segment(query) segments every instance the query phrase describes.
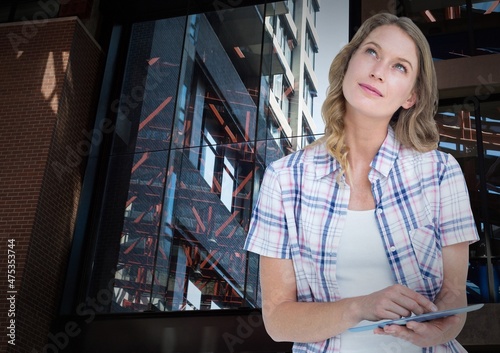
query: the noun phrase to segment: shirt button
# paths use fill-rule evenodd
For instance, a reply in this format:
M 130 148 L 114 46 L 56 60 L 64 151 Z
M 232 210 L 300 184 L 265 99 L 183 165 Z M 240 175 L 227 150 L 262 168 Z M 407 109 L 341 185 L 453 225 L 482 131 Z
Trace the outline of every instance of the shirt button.
M 392 252 L 395 252 L 396 251 L 396 247 L 395 246 L 391 246 L 389 250 Z
M 382 208 L 378 208 L 377 211 L 378 214 L 382 214 L 383 213 L 383 209 Z

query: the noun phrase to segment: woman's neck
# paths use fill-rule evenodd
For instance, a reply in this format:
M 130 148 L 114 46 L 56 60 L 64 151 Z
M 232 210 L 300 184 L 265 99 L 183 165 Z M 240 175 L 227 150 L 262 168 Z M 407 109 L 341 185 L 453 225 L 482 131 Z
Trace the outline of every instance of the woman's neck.
M 350 164 L 353 165 L 356 161 L 371 162 L 385 139 L 387 135 L 388 128 L 388 124 L 378 124 L 365 120 L 365 123 L 358 123 L 350 121 L 345 121 L 345 141 L 346 145 L 349 149 L 348 159 Z

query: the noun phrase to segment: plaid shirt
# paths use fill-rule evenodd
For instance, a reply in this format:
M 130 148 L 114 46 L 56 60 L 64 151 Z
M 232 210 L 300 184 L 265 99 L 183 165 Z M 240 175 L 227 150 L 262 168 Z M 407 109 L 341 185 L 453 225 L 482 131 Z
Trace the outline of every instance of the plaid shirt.
M 441 289 L 443 278 L 442 247 L 461 242 L 477 241 L 478 236 L 462 171 L 455 158 L 440 151 L 420 153 L 401 145 L 395 138 L 393 130 L 389 128 L 387 137 L 371 164 L 369 176 L 376 205 L 375 212 L 377 223 L 386 248 L 386 252 L 396 282 L 409 287 L 433 301 Z M 316 144 L 270 164 L 266 170 L 255 209 L 253 213 L 245 249 L 263 256 L 293 260 L 297 287 L 297 300 L 303 302 L 332 302 L 340 299 L 336 275 L 337 251 L 345 223 L 349 198 L 349 185 L 337 182 L 340 164 L 328 154 L 324 144 Z M 294 352 L 340 352 L 340 338 L 334 337 L 325 341 L 314 343 L 294 343 Z M 465 352 L 457 340 L 442 345 L 421 350 L 428 353 Z

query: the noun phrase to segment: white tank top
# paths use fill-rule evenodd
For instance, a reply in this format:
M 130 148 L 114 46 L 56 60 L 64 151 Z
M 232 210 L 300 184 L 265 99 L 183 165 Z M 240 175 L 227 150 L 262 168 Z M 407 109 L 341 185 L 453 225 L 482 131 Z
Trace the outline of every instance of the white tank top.
M 391 268 L 389 264 L 384 245 L 376 221 L 374 210 L 362 211 L 356 211 L 348 210 L 345 227 L 339 244 L 336 276 L 341 297 L 346 298 L 369 294 L 395 284 Z M 358 332 L 352 332 L 346 331 L 340 335 L 341 353 L 390 352 L 421 353 L 423 349 L 406 341 L 389 336 L 373 334 L 372 330 Z M 373 324 L 369 321 L 361 321 L 358 326 Z

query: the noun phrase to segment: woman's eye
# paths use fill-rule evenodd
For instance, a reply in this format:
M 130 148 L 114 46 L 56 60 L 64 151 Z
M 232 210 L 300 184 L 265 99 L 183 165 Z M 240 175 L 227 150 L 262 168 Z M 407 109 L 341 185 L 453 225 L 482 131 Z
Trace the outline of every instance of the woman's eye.
M 407 71 L 406 67 L 404 65 L 397 63 L 399 64 L 395 64 L 395 68 L 400 71 L 404 73 L 408 72 Z
M 368 48 L 366 51 L 367 53 L 371 55 L 376 57 L 377 56 L 377 52 L 373 49 L 372 48 Z

